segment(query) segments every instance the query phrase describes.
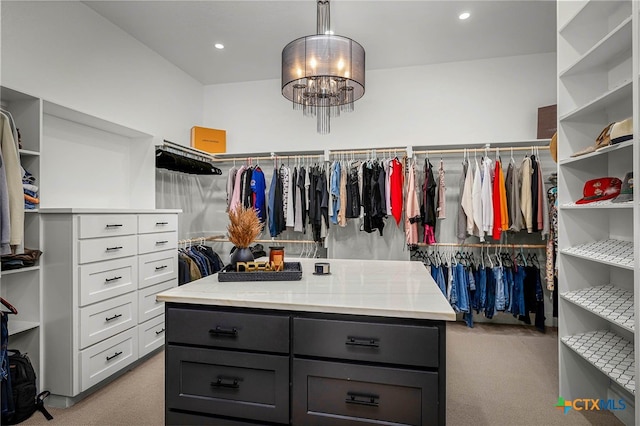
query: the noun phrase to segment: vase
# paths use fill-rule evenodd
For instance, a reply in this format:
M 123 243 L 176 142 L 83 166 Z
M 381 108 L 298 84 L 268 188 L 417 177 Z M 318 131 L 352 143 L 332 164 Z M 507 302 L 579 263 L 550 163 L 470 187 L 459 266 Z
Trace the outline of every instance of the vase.
M 254 261 L 254 257 L 252 252 L 250 248 L 245 247 L 243 248 L 237 248 L 232 254 L 230 259 L 230 263 L 233 271 L 237 271 L 237 266 L 236 266 L 238 262 L 249 262 Z

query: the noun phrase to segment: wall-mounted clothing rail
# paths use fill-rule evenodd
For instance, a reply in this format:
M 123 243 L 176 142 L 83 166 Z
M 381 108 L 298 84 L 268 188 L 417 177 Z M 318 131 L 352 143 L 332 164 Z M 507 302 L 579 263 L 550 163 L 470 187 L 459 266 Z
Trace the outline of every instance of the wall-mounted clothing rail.
M 180 244 L 199 243 L 201 243 L 207 241 L 216 241 L 221 238 L 225 238 L 225 236 L 223 235 L 211 235 L 213 236 L 202 237 L 198 237 L 180 240 L 178 240 L 179 245 Z
M 476 148 L 454 149 L 446 149 L 426 150 L 414 151 L 413 154 L 459 154 L 470 153 L 499 152 L 508 153 L 514 151 L 530 151 L 536 148 L 546 148 L 548 145 L 532 145 L 526 147 L 522 146 L 514 147 L 492 147 Z
M 287 240 L 273 239 L 275 240 L 267 239 L 257 239 L 253 241 L 256 243 L 282 244 L 286 244 L 293 243 L 291 244 L 300 243 L 313 243 L 315 244 L 319 242 L 311 240 Z M 210 240 L 217 242 L 230 242 L 228 238 L 223 237 L 217 238 Z
M 488 243 L 484 244 L 480 243 L 435 243 L 434 244 L 418 243 L 417 245 L 420 247 L 461 247 L 484 248 L 506 248 L 541 249 L 546 249 L 547 245 L 533 244 L 494 244 Z
M 253 156 L 249 155 L 245 156 L 225 157 L 221 158 L 215 158 L 211 161 L 221 162 L 236 161 L 259 160 L 271 160 L 294 159 L 314 159 L 323 158 L 324 154 L 298 154 L 290 155 L 292 154 L 282 155 L 275 154 L 271 156 Z
M 402 153 L 407 151 L 406 147 L 398 147 L 396 148 L 376 148 L 357 150 L 330 150 L 329 153 L 330 155 L 359 154 L 369 154 L 374 155 L 380 153 L 393 153 L 400 152 Z
M 213 157 L 205 152 L 188 147 L 176 144 L 165 140 L 163 144 L 156 146 L 156 167 L 158 168 L 181 172 L 189 174 L 204 175 L 221 175 L 223 171 L 212 165 Z
M 214 156 L 206 152 L 198 150 L 197 149 L 181 145 L 171 142 L 165 139 L 161 145 L 156 145 L 156 149 L 158 149 L 178 155 L 179 155 L 196 160 L 201 161 L 209 162 L 215 160 Z

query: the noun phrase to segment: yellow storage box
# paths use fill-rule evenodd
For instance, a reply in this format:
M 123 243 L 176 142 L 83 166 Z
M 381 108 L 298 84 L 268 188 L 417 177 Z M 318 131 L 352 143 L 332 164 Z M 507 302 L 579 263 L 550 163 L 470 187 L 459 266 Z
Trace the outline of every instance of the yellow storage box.
M 191 130 L 191 147 L 200 150 L 211 153 L 226 153 L 226 131 L 224 130 L 194 126 Z

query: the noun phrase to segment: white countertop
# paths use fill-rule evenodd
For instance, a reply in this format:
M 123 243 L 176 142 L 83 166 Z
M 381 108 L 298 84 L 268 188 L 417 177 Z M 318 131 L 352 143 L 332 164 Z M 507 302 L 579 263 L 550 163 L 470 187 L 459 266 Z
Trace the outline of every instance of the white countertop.
M 219 282 L 215 274 L 163 292 L 157 295 L 158 301 L 193 304 L 329 313 L 455 321 L 456 316 L 453 310 L 422 263 L 413 261 L 385 261 L 330 259 L 300 259 L 286 258 L 286 262 L 301 262 L 303 274 L 301 281 Z M 331 275 L 313 275 L 315 262 L 329 262 L 331 270 Z
M 45 214 L 52 214 L 56 213 L 61 214 L 136 214 L 158 214 L 177 213 L 181 213 L 183 209 L 147 209 L 125 208 L 40 208 L 38 212 Z

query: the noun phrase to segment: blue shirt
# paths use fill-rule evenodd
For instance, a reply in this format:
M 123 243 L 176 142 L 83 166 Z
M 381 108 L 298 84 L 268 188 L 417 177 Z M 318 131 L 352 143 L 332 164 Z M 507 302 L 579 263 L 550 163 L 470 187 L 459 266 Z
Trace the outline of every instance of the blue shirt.
M 261 223 L 264 223 L 266 219 L 265 193 L 266 187 L 266 183 L 265 179 L 264 174 L 260 168 L 256 167 L 253 172 L 251 180 L 251 189 L 254 195 L 253 200 L 253 206 L 256 211 Z

